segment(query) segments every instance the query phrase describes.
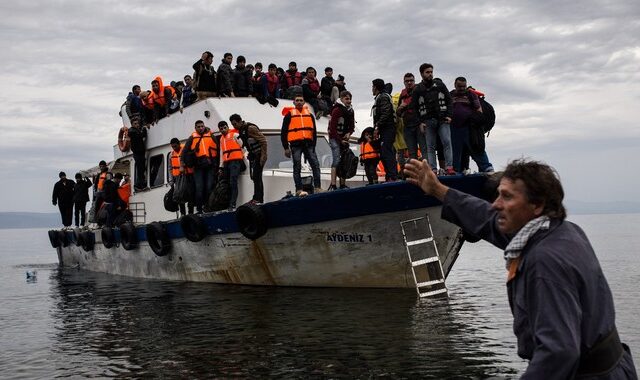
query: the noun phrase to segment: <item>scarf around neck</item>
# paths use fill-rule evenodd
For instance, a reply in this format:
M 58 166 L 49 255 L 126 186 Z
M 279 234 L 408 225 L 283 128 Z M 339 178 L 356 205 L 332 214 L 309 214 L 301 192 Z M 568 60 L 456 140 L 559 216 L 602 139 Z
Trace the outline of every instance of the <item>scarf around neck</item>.
M 544 215 L 531 220 L 520 229 L 506 247 L 504 253 L 504 257 L 506 261 L 506 269 L 510 268 L 511 261 L 519 258 L 529 239 L 536 233 L 541 230 L 545 230 L 549 229 L 550 223 L 550 217 Z

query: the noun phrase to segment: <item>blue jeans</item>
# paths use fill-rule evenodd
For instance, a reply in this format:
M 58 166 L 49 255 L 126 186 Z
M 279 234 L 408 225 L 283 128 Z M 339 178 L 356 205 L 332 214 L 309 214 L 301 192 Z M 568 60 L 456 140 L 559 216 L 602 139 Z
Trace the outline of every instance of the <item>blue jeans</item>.
M 405 139 L 406 144 L 409 152 L 409 157 L 414 159 L 418 159 L 417 153 L 419 148 L 423 159 L 427 157 L 426 139 L 424 134 L 420 131 L 419 126 L 410 126 L 412 127 L 405 126 L 403 134 Z
M 198 167 L 194 168 L 194 174 L 193 174 L 195 185 L 195 203 L 197 211 L 201 212 L 203 208 L 203 205 L 207 202 L 208 198 L 214 187 L 215 183 L 215 178 L 216 174 L 214 166 L 205 166 L 203 167 Z
M 439 136 L 443 145 L 443 148 L 445 160 L 445 167 L 453 167 L 453 160 L 451 142 L 450 125 L 447 123 L 441 123 L 435 119 L 427 119 L 427 127 L 425 132 L 426 136 L 427 150 L 427 159 L 429 164 L 433 170 L 437 168 L 436 152 L 437 136 Z
M 331 167 L 336 169 L 339 165 L 341 156 L 342 145 L 340 141 L 333 139 L 329 139 L 330 149 L 331 147 L 332 158 L 332 162 Z
M 295 187 L 296 191 L 302 190 L 301 165 L 301 155 L 304 153 L 306 159 L 309 163 L 312 169 L 314 188 L 321 188 L 321 183 L 319 162 L 315 150 L 315 146 L 311 140 L 305 140 L 301 142 L 296 142 L 290 146 L 293 164 L 293 174 Z

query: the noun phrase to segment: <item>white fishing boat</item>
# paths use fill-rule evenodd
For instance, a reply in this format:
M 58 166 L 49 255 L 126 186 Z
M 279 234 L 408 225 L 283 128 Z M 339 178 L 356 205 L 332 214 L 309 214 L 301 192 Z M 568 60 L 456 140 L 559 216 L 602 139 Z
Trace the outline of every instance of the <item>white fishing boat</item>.
M 367 186 L 363 170 L 346 183 L 350 188 L 300 197 L 286 197 L 287 192 L 294 190 L 291 159 L 285 157 L 280 139 L 282 108 L 292 106 L 288 100 L 280 100 L 279 106 L 262 105 L 252 98 L 212 98 L 196 103 L 162 120 L 147 131 L 147 178 L 150 189 L 133 193 L 129 199 L 135 222 L 113 228 L 90 225 L 81 229 L 51 230 L 49 236 L 62 266 L 126 276 L 177 281 L 199 281 L 234 284 L 287 286 L 412 288 L 423 294 L 446 294 L 445 279 L 455 262 L 464 239 L 459 227 L 440 219 L 440 203 L 434 198 L 426 196 L 416 187 L 402 181 Z M 242 174 L 239 183 L 238 209 L 234 210 L 182 216 L 165 210 L 163 199 L 170 186 L 170 138 L 177 137 L 184 141 L 192 133 L 195 120 L 202 120 L 215 132 L 219 120 L 226 120 L 234 113 L 240 114 L 243 120 L 257 124 L 268 139 L 268 159 L 263 172 L 265 203 L 261 205 L 243 204 L 251 199 L 254 187 L 247 171 Z M 326 189 L 329 184 L 331 153 L 326 132 L 328 121 L 326 117 L 317 121 L 318 139 L 316 149 L 322 172 L 322 187 Z M 444 184 L 481 197 L 487 178 L 483 175 L 459 176 L 441 177 Z M 110 164 L 111 171 L 134 174 L 134 165 L 131 153 L 122 151 L 114 144 L 114 159 Z M 310 169 L 303 164 L 303 176 L 310 175 Z M 129 122 L 125 115 L 123 122 L 128 127 Z

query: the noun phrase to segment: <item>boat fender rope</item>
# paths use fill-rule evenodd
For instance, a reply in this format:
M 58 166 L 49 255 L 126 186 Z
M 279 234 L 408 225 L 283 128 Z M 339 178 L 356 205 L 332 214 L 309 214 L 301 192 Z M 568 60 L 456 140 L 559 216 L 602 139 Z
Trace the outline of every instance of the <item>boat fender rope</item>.
M 82 230 L 79 228 L 75 228 L 73 231 L 74 238 L 75 244 L 77 247 L 83 246 L 83 241 Z

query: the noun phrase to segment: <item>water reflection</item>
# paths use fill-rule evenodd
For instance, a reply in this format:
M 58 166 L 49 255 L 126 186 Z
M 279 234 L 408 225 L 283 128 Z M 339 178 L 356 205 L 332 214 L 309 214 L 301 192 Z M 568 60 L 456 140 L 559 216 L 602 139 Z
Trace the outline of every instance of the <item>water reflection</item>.
M 148 281 L 63 269 L 52 273 L 53 319 L 57 324 L 52 341 L 56 360 L 56 376 L 153 377 L 209 378 L 214 377 L 268 377 L 289 378 L 312 377 L 382 377 L 484 378 L 497 374 L 514 374 L 515 371 L 495 347 L 478 312 L 470 301 L 449 300 L 419 301 L 411 291 L 391 290 L 279 288 L 228 286 L 209 284 Z

